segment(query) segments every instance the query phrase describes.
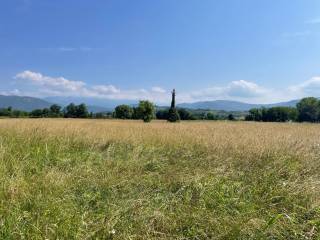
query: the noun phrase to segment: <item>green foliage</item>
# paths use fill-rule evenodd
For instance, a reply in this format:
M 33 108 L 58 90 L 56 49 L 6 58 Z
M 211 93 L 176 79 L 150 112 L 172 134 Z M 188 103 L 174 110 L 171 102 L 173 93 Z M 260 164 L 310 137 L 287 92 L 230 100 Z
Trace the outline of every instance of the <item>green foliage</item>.
M 133 115 L 133 108 L 128 105 L 120 105 L 116 107 L 115 110 L 114 114 L 115 118 L 124 119 L 132 119 Z
M 54 104 L 50 106 L 50 116 L 53 117 L 60 117 L 61 115 L 61 106 L 57 105 L 58 104 Z
M 73 103 L 71 103 L 65 107 L 64 112 L 64 117 L 67 118 L 76 118 L 77 116 L 77 106 Z
M 29 113 L 25 111 L 17 110 L 12 109 L 12 107 L 10 107 L 6 108 L 0 109 L 0 117 L 9 117 L 13 118 L 28 117 L 29 115 Z
M 274 107 L 270 108 L 264 108 L 256 109 L 258 108 L 252 109 L 250 110 L 248 115 L 246 116 L 246 120 L 249 121 L 253 121 L 274 122 L 279 122 L 296 121 L 297 119 L 297 110 L 296 108 L 288 107 Z
M 167 119 L 170 122 L 176 122 L 180 121 L 180 116 L 175 106 L 175 99 L 176 95 L 175 90 L 174 88 L 172 92 L 172 97 L 171 106 L 168 112 Z
M 136 113 L 135 113 L 137 118 L 140 119 L 141 119 L 145 122 L 151 122 L 151 120 L 155 118 L 155 108 L 154 104 L 149 101 L 140 101 L 139 104 L 138 108 L 136 109 Z
M 297 105 L 298 115 L 298 120 L 301 122 L 317 122 L 319 121 L 320 113 L 320 103 L 318 99 L 313 97 L 303 98 Z
M 50 117 L 50 110 L 48 108 L 44 108 L 43 110 L 42 108 L 42 117 L 47 117 L 45 118 Z
M 36 118 L 40 118 L 43 117 L 43 110 L 41 109 L 36 109 L 32 111 L 31 110 L 30 117 Z
M 74 103 L 70 103 L 64 110 L 64 117 L 67 118 L 87 118 L 89 117 L 89 113 L 86 105 L 85 104 L 75 105 Z
M 206 120 L 218 120 L 218 116 L 211 112 L 209 112 L 203 116 L 203 119 Z
M 178 113 L 179 115 L 181 120 L 194 120 L 195 118 L 191 112 L 183 108 L 178 108 Z
M 180 116 L 176 108 L 170 108 L 168 112 L 168 116 L 167 120 L 170 122 L 176 122 L 180 121 Z
M 87 118 L 89 117 L 89 113 L 87 107 L 83 102 L 82 104 L 81 104 L 77 106 L 76 107 L 76 117 L 79 118 Z
M 233 114 L 229 114 L 228 117 L 229 122 L 230 121 L 234 121 L 235 119 L 234 115 Z
M 245 119 L 247 120 L 245 121 L 262 121 L 262 109 L 254 108 L 249 110 L 249 114 L 247 115 Z
M 162 120 L 166 120 L 168 119 L 168 115 L 169 109 L 161 109 L 157 111 L 156 114 L 156 118 Z

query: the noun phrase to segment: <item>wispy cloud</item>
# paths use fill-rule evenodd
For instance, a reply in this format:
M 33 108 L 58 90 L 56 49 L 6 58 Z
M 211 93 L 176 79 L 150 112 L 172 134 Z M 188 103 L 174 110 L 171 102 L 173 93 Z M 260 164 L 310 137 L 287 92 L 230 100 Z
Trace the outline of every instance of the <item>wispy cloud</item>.
M 40 48 L 39 50 L 55 52 L 62 52 L 60 53 L 69 52 L 90 52 L 96 50 L 103 50 L 103 48 L 84 47 L 71 47 L 64 46 L 60 47 L 54 47 Z
M 283 33 L 283 35 L 282 36 L 286 38 L 290 38 L 303 37 L 308 36 L 312 34 L 312 32 L 308 30 L 304 31 L 290 32 Z
M 305 23 L 308 24 L 320 24 L 320 17 L 316 18 L 314 18 L 306 21 Z

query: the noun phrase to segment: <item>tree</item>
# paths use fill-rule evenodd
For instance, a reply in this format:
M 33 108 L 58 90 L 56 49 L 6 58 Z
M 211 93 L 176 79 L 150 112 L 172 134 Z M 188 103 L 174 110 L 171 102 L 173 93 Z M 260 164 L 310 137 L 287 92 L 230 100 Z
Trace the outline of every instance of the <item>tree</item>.
M 67 118 L 75 118 L 77 114 L 77 108 L 75 104 L 74 103 L 70 103 L 69 105 L 65 107 L 64 112 L 64 117 Z
M 274 107 L 267 109 L 263 114 L 263 121 L 272 122 L 279 122 L 296 121 L 297 117 L 297 112 L 296 108 L 288 107 Z
M 160 109 L 162 110 L 158 110 L 156 113 L 156 117 L 157 119 L 166 120 L 168 119 L 168 115 L 169 111 L 168 109 Z
M 218 120 L 218 117 L 214 114 L 211 112 L 209 112 L 207 113 L 202 117 L 206 120 Z
M 88 118 L 89 114 L 87 106 L 83 103 L 77 106 L 76 107 L 76 117 L 79 118 Z
M 50 106 L 50 116 L 53 117 L 57 117 L 61 116 L 61 106 L 57 105 L 58 104 L 54 104 Z
M 43 110 L 42 108 L 42 117 L 49 117 L 50 111 L 48 108 L 44 108 Z
M 30 116 L 35 118 L 39 118 L 43 117 L 43 109 L 34 109 L 36 110 L 31 111 Z
M 179 108 L 178 111 L 179 115 L 181 120 L 194 120 L 195 118 L 190 111 L 187 110 L 183 108 Z
M 247 115 L 245 119 L 248 121 L 262 121 L 262 112 L 265 110 L 257 108 L 254 108 L 249 110 L 249 114 Z
M 175 89 L 173 89 L 172 93 L 172 97 L 171 106 L 168 113 L 168 119 L 166 119 L 170 122 L 175 122 L 180 121 L 180 117 L 178 112 L 175 106 Z
M 230 121 L 234 121 L 235 119 L 234 115 L 233 114 L 229 114 L 228 117 L 229 122 Z
M 313 97 L 303 98 L 297 105 L 298 115 L 298 120 L 301 122 L 315 122 L 319 121 L 320 107 L 320 103 L 318 99 Z
M 138 108 L 135 110 L 137 111 L 136 114 L 138 118 L 143 120 L 145 122 L 150 122 L 153 118 L 154 120 L 155 114 L 155 109 L 154 104 L 148 101 L 140 101 L 139 104 Z
M 131 107 L 127 105 L 120 105 L 115 108 L 115 118 L 124 119 L 131 119 L 133 115 L 133 111 L 132 107 Z

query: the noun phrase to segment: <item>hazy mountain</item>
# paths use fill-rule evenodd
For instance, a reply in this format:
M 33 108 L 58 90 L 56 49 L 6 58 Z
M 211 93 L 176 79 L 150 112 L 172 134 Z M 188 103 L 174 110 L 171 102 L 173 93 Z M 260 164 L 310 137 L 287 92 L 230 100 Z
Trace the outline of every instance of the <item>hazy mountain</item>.
M 27 111 L 31 111 L 38 108 L 46 108 L 48 107 L 53 104 L 45 100 L 37 98 L 24 96 L 23 97 L 19 96 L 10 96 L 0 95 L 0 108 L 4 108 L 11 107 L 14 109 Z
M 130 105 L 138 103 L 136 102 L 138 101 L 123 100 L 119 100 L 99 99 L 93 98 L 73 97 L 48 97 L 44 100 L 57 103 L 63 106 L 64 106 L 70 103 L 80 104 L 81 103 L 85 103 L 92 112 L 96 112 L 111 111 L 117 106 L 121 104 L 126 104 Z M 99 111 L 92 111 L 92 109 L 95 110 L 101 110 Z
M 247 111 L 253 108 L 265 107 L 284 106 L 292 107 L 296 106 L 296 105 L 299 100 L 294 100 L 286 102 L 277 103 L 271 104 L 252 104 L 235 101 L 223 100 L 218 100 L 214 101 L 207 101 L 190 103 L 186 103 L 178 104 L 177 106 L 179 107 L 193 109 L 207 109 L 214 110 L 235 111 Z
M 10 106 L 15 109 L 23 110 L 28 111 L 41 108 L 46 108 L 50 107 L 53 103 L 57 103 L 63 107 L 72 102 L 76 104 L 84 103 L 88 105 L 88 110 L 95 113 L 98 112 L 103 112 L 112 111 L 118 105 L 123 104 L 127 104 L 133 106 L 137 105 L 137 101 L 129 101 L 97 99 L 87 98 L 65 97 L 51 97 L 43 99 L 31 97 L 12 96 L 8 96 L 0 95 L 0 108 L 6 108 Z M 176 105 L 179 107 L 193 109 L 206 109 L 213 110 L 236 111 L 247 111 L 252 108 L 263 107 L 283 106 L 287 106 L 294 107 L 299 100 L 294 100 L 286 102 L 277 103 L 271 104 L 252 104 L 235 101 L 223 100 L 218 100 L 214 101 L 208 101 L 189 103 L 184 103 Z
M 109 112 L 113 111 L 113 108 L 108 108 L 100 106 L 88 105 L 87 108 L 88 106 L 88 111 L 94 113 L 105 112 Z

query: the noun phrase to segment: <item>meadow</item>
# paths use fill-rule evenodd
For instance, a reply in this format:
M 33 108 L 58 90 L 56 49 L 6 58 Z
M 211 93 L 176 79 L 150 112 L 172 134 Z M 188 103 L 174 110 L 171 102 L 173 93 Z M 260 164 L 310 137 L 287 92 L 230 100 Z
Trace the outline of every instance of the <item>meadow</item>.
M 60 119 L 0 119 L 0 239 L 320 239 L 320 124 L 235 122 L 219 121 L 189 121 L 171 124 L 164 121 L 155 121 L 146 124 L 139 121 Z

